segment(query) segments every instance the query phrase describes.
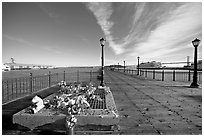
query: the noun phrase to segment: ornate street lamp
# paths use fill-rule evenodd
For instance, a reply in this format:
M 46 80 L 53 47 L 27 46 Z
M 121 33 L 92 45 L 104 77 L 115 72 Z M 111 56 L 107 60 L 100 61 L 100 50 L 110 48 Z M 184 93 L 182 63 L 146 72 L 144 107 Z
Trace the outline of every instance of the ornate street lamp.
M 192 41 L 193 46 L 195 47 L 194 58 L 194 70 L 193 77 L 193 81 L 190 86 L 190 87 L 194 88 L 198 88 L 199 86 L 197 83 L 197 48 L 200 42 L 200 40 L 196 38 L 196 39 Z
M 102 39 L 101 37 L 100 42 L 102 49 L 102 57 L 101 58 L 102 62 L 101 75 L 101 81 L 100 86 L 104 87 L 105 86 L 104 81 L 104 49 L 105 41 L 106 41 L 103 37 Z
M 137 75 L 139 75 L 139 61 L 140 57 L 138 55 L 137 59 L 138 57 L 138 66 L 137 67 L 138 71 Z

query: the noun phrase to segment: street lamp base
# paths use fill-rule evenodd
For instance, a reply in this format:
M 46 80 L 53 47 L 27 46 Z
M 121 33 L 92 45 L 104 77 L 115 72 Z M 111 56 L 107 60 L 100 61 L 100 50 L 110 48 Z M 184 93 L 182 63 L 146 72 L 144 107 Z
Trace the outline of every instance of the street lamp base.
M 190 88 L 198 88 L 200 86 L 196 83 L 192 82 L 190 86 Z
M 98 89 L 106 89 L 106 86 L 98 86 Z
M 104 83 L 100 83 L 100 86 L 104 87 L 106 85 Z

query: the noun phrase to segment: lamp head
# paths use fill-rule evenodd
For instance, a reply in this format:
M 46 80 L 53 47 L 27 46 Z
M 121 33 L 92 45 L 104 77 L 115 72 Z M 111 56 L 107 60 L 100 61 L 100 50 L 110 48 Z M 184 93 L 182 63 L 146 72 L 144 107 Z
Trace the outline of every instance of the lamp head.
M 199 45 L 200 41 L 200 40 L 196 38 L 196 39 L 192 41 L 192 43 L 194 47 Z
M 104 38 L 101 38 L 100 40 L 100 44 L 104 46 L 106 41 Z

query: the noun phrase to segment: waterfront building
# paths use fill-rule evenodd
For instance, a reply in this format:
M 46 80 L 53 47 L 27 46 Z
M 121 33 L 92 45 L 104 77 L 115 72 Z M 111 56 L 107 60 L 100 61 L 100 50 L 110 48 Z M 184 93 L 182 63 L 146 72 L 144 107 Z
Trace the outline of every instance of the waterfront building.
M 152 61 L 150 62 L 140 63 L 139 67 L 142 68 L 158 68 L 162 67 L 162 66 L 161 62 Z

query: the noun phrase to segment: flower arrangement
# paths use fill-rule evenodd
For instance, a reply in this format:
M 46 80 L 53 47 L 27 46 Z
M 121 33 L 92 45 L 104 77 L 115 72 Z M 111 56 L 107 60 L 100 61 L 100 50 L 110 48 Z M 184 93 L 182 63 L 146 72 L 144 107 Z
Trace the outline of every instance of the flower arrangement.
M 94 95 L 94 93 L 96 89 L 96 87 L 94 87 L 92 83 L 86 84 L 88 85 L 76 84 L 72 84 L 68 85 L 65 81 L 62 81 L 57 85 L 61 88 L 59 92 L 59 95 L 54 96 L 51 100 L 48 100 L 44 101 L 45 108 L 49 108 L 54 109 L 65 111 L 67 112 L 67 117 L 66 119 L 67 123 L 66 127 L 67 126 L 70 128 L 74 127 L 75 123 L 76 125 L 77 120 L 74 115 L 81 114 L 79 113 L 85 109 L 90 108 L 90 105 L 87 100 L 98 99 L 96 100 L 102 101 L 102 100 L 99 95 Z

